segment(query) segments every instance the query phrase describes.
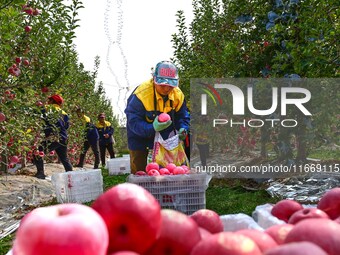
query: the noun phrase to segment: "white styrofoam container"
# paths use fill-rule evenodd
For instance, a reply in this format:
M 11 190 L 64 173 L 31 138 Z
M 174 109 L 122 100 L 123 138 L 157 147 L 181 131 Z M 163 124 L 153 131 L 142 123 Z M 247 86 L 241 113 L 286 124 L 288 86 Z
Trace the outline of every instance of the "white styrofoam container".
M 126 174 L 131 173 L 130 164 L 130 156 L 128 155 L 121 157 L 114 158 L 107 160 L 107 167 L 109 171 L 109 175 L 113 175 Z
M 80 203 L 89 202 L 94 200 L 103 193 L 103 179 L 102 174 L 100 169 L 92 169 L 90 170 L 82 170 L 53 174 L 51 180 L 53 185 L 55 189 L 56 196 L 59 203 Z
M 237 231 L 243 229 L 254 229 L 262 231 L 264 230 L 252 217 L 246 214 L 242 213 L 237 213 L 239 214 L 231 214 L 219 216 L 222 222 L 224 227 L 224 231 Z

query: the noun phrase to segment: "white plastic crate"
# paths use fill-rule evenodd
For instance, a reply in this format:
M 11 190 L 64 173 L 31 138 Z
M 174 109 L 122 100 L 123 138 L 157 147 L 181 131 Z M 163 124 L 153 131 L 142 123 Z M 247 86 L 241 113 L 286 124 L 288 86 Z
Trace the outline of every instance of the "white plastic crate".
M 103 193 L 103 178 L 100 169 L 92 169 L 90 170 L 85 170 L 73 171 L 61 173 L 53 174 L 51 180 L 53 185 L 55 189 L 56 196 L 59 203 L 69 203 L 71 202 L 76 203 L 80 203 L 89 202 L 94 200 Z
M 198 173 L 196 174 L 175 175 L 165 176 L 143 176 L 129 175 L 127 179 L 128 182 L 140 185 L 151 193 L 159 202 L 162 208 L 174 209 L 189 215 L 200 209 L 206 209 L 206 201 L 205 192 L 208 186 L 211 176 L 205 173 Z
M 115 175 L 131 173 L 130 166 L 130 157 L 129 155 L 125 155 L 122 157 L 113 158 L 108 160 L 107 161 L 107 167 L 109 171 L 109 175 Z

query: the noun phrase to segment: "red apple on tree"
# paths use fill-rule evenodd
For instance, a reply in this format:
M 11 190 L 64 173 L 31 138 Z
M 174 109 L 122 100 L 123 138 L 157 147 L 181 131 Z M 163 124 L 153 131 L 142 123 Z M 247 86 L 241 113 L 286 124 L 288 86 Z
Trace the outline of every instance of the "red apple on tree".
M 15 164 L 19 162 L 19 160 L 18 156 L 13 156 L 10 158 L 10 162 Z
M 190 254 L 190 252 L 193 248 L 201 239 L 199 230 L 197 225 L 195 221 L 188 216 L 181 212 L 169 209 L 163 209 L 161 212 L 162 218 L 161 231 L 159 236 L 152 246 L 144 255 L 183 255 Z
M 73 255 L 77 254 L 88 255 L 106 255 L 108 244 L 108 233 L 104 221 L 94 210 L 87 206 L 79 204 L 59 204 L 53 206 L 37 208 L 25 215 L 21 222 L 16 235 L 13 246 L 13 255 Z
M 24 28 L 27 33 L 31 31 L 32 29 L 32 27 L 30 26 L 25 26 L 25 28 Z
M 6 117 L 4 113 L 0 112 L 0 122 L 2 122 L 6 120 Z
M 130 183 L 123 183 L 113 187 L 98 197 L 91 206 L 101 215 L 105 222 L 109 233 L 109 246 L 108 253 L 111 253 L 122 250 L 130 250 L 142 254 L 148 249 L 149 249 L 159 235 L 161 223 L 161 209 L 159 203 L 152 194 L 142 187 L 138 185 Z

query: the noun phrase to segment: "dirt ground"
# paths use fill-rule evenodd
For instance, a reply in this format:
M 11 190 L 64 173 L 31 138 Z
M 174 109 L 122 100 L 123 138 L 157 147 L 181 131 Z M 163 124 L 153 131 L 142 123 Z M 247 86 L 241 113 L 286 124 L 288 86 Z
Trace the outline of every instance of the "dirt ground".
M 0 238 L 15 230 L 20 220 L 23 216 L 34 208 L 47 203 L 54 199 L 56 196 L 51 181 L 52 174 L 57 173 L 64 172 L 64 167 L 60 164 L 50 163 L 52 164 L 45 164 L 45 173 L 48 177 L 44 180 L 35 178 L 36 169 L 34 165 L 30 165 L 22 169 L 17 171 L 13 174 L 6 174 L 0 175 Z M 86 164 L 85 168 L 92 168 L 92 166 Z M 78 167 L 73 170 L 79 169 Z

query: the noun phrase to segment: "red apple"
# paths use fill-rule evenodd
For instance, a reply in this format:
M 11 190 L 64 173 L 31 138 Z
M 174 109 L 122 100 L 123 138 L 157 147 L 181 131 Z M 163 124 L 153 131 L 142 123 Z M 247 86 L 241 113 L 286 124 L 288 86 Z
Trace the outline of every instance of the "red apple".
M 318 209 L 322 210 L 328 214 L 331 219 L 335 219 L 340 216 L 340 188 L 333 188 L 325 193 L 321 198 L 318 203 L 317 206 Z
M 176 175 L 185 174 L 185 171 L 182 167 L 178 166 L 173 169 L 173 174 Z
M 150 176 L 159 176 L 160 174 L 160 172 L 159 171 L 155 169 L 150 169 L 152 170 L 149 170 L 147 174 Z
M 26 32 L 30 32 L 32 29 L 32 27 L 30 26 L 25 26 L 25 28 L 24 28 Z
M 2 122 L 6 120 L 6 117 L 4 113 L 0 112 L 0 122 Z
M 44 94 L 45 93 L 49 92 L 49 88 L 48 87 L 45 87 L 41 88 L 41 90 Z
M 109 255 L 139 255 L 141 254 L 131 251 L 120 251 L 112 253 Z
M 77 254 L 88 255 L 106 255 L 108 244 L 108 233 L 104 221 L 94 210 L 87 206 L 79 204 L 73 204 L 60 204 L 47 207 L 41 207 L 36 209 L 25 215 L 21 222 L 16 235 L 13 246 L 13 255 L 73 255 Z
M 329 216 L 323 211 L 319 209 L 315 208 L 304 208 L 304 209 L 297 211 L 290 217 L 288 223 L 291 224 L 295 224 L 300 221 L 305 219 L 312 218 L 324 218 L 329 219 Z
M 140 176 L 144 176 L 148 174 L 144 171 L 138 171 L 134 174 Z
M 170 175 L 170 171 L 166 168 L 161 168 L 160 170 L 159 168 L 159 173 L 162 175 Z
M 336 223 L 329 219 L 318 219 L 309 219 L 303 220 L 297 223 L 293 229 L 289 232 L 285 240 L 285 243 L 308 241 L 313 243 L 317 245 L 323 249 L 329 255 L 340 255 L 340 225 Z
M 265 232 L 266 233 L 272 237 L 277 244 L 283 244 L 289 232 L 293 229 L 294 225 L 290 224 L 277 224 L 279 225 L 274 225 L 266 229 Z
M 39 151 L 39 155 L 40 157 L 44 157 L 45 155 L 44 151 Z
M 271 211 L 271 214 L 281 220 L 288 222 L 289 219 L 292 214 L 297 211 L 303 209 L 302 205 L 299 203 L 293 200 L 281 200 L 274 205 Z
M 207 230 L 211 233 L 218 233 L 223 231 L 224 227 L 219 215 L 214 211 L 213 210 L 205 209 L 200 209 L 195 212 L 190 216 L 198 225 L 198 226 L 203 228 Z
M 23 63 L 25 66 L 29 66 L 30 64 L 29 60 L 25 59 L 24 58 Z
M 161 223 L 161 209 L 159 204 L 152 194 L 142 187 L 138 185 L 130 183 L 123 183 L 113 187 L 98 197 L 94 202 L 92 206 L 103 218 L 107 226 L 109 233 L 109 247 L 108 252 L 111 253 L 122 250 L 130 250 L 142 254 L 148 249 L 149 249 L 159 235 Z
M 176 166 L 174 163 L 169 163 L 170 164 L 167 164 L 166 168 L 171 172 L 169 173 L 173 173 L 173 171 Z
M 231 255 L 262 255 L 262 253 L 254 241 L 247 237 L 243 235 L 231 232 L 222 232 L 220 233 L 214 234 L 207 238 L 200 241 L 193 249 L 190 255 Z
M 12 163 L 16 163 L 15 164 L 19 162 L 19 160 L 18 156 L 13 156 L 10 158 L 10 162 Z
M 252 239 L 258 246 L 261 251 L 264 252 L 267 250 L 278 246 L 278 245 L 274 239 L 268 234 L 262 231 L 254 229 L 244 229 L 236 231 L 236 233 L 242 234 Z
M 205 229 L 201 227 L 199 227 L 199 231 L 201 238 L 201 240 L 205 239 L 213 234 L 210 233 L 210 232 Z
M 266 255 L 305 255 L 309 254 L 316 255 L 327 255 L 327 253 L 318 246 L 313 243 L 309 242 L 293 242 L 295 243 L 284 244 L 268 250 L 263 254 Z
M 190 252 L 193 248 L 201 239 L 197 224 L 188 216 L 181 212 L 169 209 L 163 209 L 161 212 L 162 218 L 161 231 L 160 235 L 156 241 L 153 245 L 144 255 L 185 255 L 190 254 Z
M 149 172 L 152 168 L 153 169 L 159 170 L 159 166 L 158 163 L 154 162 L 149 162 L 151 163 L 148 163 L 145 170 L 147 171 L 145 172 Z
M 41 9 L 40 11 L 37 7 L 35 10 L 34 8 L 33 15 L 33 16 L 37 16 L 37 15 L 41 14 Z
M 15 60 L 15 61 L 18 65 L 21 61 L 21 58 L 20 57 L 16 57 Z
M 170 120 L 171 118 L 169 114 L 165 113 L 161 113 L 158 117 L 158 121 L 161 122 L 166 122 Z

